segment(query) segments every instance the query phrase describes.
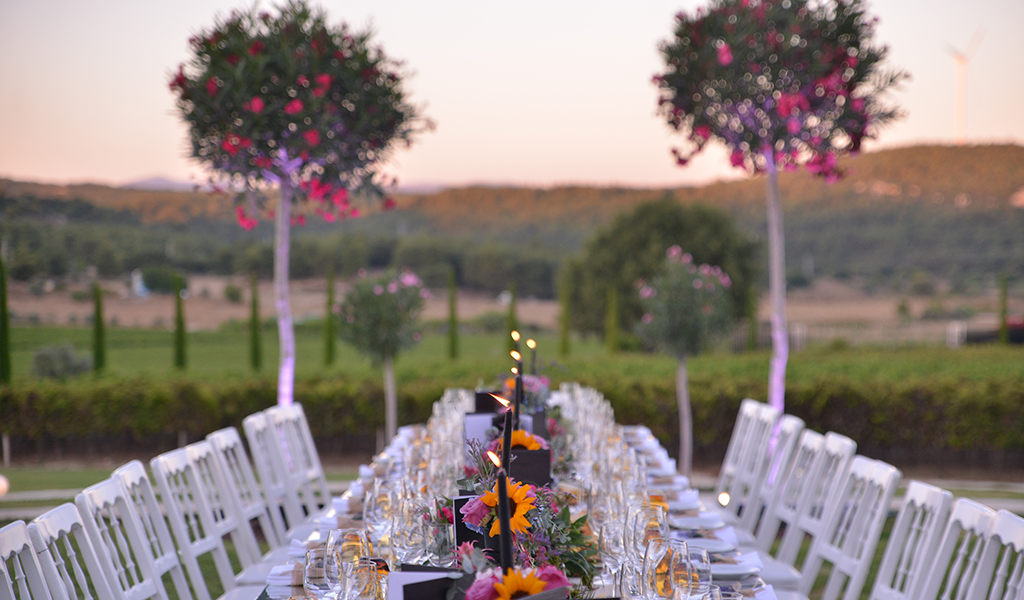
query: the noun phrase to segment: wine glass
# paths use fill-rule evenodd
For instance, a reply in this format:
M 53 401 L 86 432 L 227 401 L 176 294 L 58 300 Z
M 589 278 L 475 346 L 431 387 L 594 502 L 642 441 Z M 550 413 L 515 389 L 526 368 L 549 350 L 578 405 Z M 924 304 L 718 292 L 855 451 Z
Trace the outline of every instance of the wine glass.
M 677 600 L 686 600 L 699 597 L 691 595 L 695 588 L 692 584 L 692 570 L 689 561 L 689 550 L 686 541 L 673 539 L 669 543 L 669 561 L 671 590 L 667 595 Z
M 689 578 L 690 588 L 689 592 L 691 596 L 702 597 L 708 592 L 712 584 L 712 578 L 711 561 L 706 548 L 693 546 L 688 548 L 687 553 L 687 561 L 689 565 Z
M 668 540 L 658 537 L 647 539 L 645 547 L 642 569 L 642 586 L 644 597 L 650 600 L 667 597 L 671 594 L 669 544 Z
M 378 576 L 376 564 L 371 559 L 360 559 L 346 569 L 346 580 L 344 600 L 377 600 L 379 587 L 378 582 Z
M 375 479 L 372 488 L 365 493 L 363 511 L 364 522 L 368 525 L 371 535 L 378 540 L 382 539 L 389 534 L 392 508 L 392 496 L 390 487 L 381 479 Z
M 365 531 L 361 529 L 351 528 L 344 529 L 333 529 L 329 531 L 325 547 L 328 551 L 337 553 L 335 559 L 342 563 L 353 563 L 362 558 L 370 555 L 370 544 Z
M 328 576 L 328 554 L 326 548 L 315 548 L 307 551 L 303 571 L 303 586 L 307 596 L 322 598 L 333 588 Z
M 612 522 L 601 526 L 599 536 L 599 550 L 603 567 L 608 573 L 616 592 L 622 585 L 617 585 L 620 573 L 626 557 L 625 539 L 623 535 L 623 528 L 621 524 Z

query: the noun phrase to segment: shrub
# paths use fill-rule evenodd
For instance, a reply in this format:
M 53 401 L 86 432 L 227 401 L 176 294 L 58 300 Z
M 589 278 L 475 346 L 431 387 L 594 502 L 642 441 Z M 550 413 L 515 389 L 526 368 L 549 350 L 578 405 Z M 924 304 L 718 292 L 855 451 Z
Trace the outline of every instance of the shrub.
M 39 349 L 33 356 L 31 371 L 33 376 L 45 379 L 52 379 L 63 380 L 92 370 L 92 360 L 88 357 L 78 356 L 71 344 L 66 343 L 56 346 L 46 346 Z
M 225 286 L 224 293 L 225 300 L 234 304 L 241 304 L 243 298 L 242 295 L 242 289 L 238 286 L 230 283 Z

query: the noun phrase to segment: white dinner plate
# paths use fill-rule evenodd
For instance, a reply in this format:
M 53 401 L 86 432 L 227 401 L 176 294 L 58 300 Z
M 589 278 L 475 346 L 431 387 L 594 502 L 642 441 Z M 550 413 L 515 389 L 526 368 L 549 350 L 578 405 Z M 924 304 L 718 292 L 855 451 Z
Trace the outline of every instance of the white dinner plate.
M 689 547 L 704 548 L 710 554 L 719 554 L 731 552 L 736 550 L 736 546 L 730 542 L 717 539 L 707 538 L 691 538 L 686 540 Z
M 712 580 L 741 580 L 758 574 L 762 570 L 759 566 L 748 564 L 740 564 L 712 563 L 711 567 L 712 573 Z
M 682 516 L 670 515 L 669 520 L 670 527 L 674 529 L 692 530 L 703 529 L 711 530 L 721 528 L 726 525 L 719 515 L 715 514 L 706 516 Z

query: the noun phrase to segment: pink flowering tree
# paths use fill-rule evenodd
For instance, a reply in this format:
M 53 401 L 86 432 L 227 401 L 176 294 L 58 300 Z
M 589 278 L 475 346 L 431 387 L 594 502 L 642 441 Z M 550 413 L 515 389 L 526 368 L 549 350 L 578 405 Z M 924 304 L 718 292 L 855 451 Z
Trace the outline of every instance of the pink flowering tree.
M 639 280 L 635 283 L 644 313 L 637 327 L 638 337 L 677 358 L 677 399 L 680 425 L 679 472 L 689 477 L 692 466 L 692 417 L 688 387 L 687 357 L 703 352 L 718 338 L 727 333 L 733 321 L 733 313 L 730 309 L 732 280 L 718 266 L 696 265 L 689 253 L 684 253 L 679 246 L 672 246 L 667 252 L 665 271 L 650 282 Z
M 410 143 L 412 136 L 428 124 L 406 98 L 398 65 L 372 43 L 369 31 L 354 32 L 345 24 L 330 26 L 323 11 L 309 7 L 303 0 L 291 0 L 274 12 L 233 12 L 190 39 L 190 58 L 172 74 L 170 84 L 179 112 L 189 129 L 192 156 L 209 169 L 216 184 L 237 195 L 235 208 L 239 225 L 251 230 L 262 217 L 275 220 L 275 297 L 280 339 L 279 404 L 292 403 L 295 353 L 288 285 L 290 227 L 316 215 L 329 222 L 359 216 L 354 198 L 383 198 L 375 170 L 398 145 Z
M 400 272 L 388 272 L 375 277 L 361 277 L 346 295 L 339 309 L 338 329 L 340 337 L 368 356 L 376 363 L 382 365 L 384 370 L 386 443 L 392 439 L 397 431 L 397 397 L 394 373 L 394 359 L 399 352 L 418 343 L 420 336 L 416 326 L 418 317 L 429 294 L 419 277 L 410 271 L 404 270 Z
M 773 348 L 769 378 L 769 402 L 783 409 L 788 343 L 785 303 L 785 264 L 783 227 L 778 188 L 778 169 L 792 170 L 801 166 L 832 183 L 842 174 L 836 159 L 845 152 L 858 153 L 863 140 L 874 136 L 880 127 L 900 115 L 883 101 L 885 92 L 906 77 L 905 73 L 882 67 L 888 49 L 872 42 L 877 19 L 868 15 L 862 0 L 713 0 L 710 8 L 677 15 L 673 36 L 659 45 L 667 69 L 654 77 L 660 91 L 659 112 L 685 140 L 684 146 L 671 151 L 682 167 L 712 139 L 722 142 L 731 152 L 731 164 L 752 173 L 767 173 L 767 207 L 771 317 Z

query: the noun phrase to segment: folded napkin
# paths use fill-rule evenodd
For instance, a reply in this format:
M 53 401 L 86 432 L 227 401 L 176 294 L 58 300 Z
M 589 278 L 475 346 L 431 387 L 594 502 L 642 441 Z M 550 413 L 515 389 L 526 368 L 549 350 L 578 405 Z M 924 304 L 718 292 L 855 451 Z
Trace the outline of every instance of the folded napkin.
M 273 566 L 267 577 L 267 586 L 303 586 L 303 566 L 295 562 L 291 561 L 285 564 Z
M 348 490 L 352 498 L 363 498 L 365 491 L 364 487 L 364 483 L 360 480 L 356 480 L 351 482 Z
M 350 495 L 346 493 L 342 496 L 332 498 L 332 505 L 335 512 L 339 515 L 348 515 L 361 514 L 363 509 L 363 493 L 360 491 L 359 495 L 353 494 Z
M 319 537 L 315 540 L 305 540 L 291 539 L 289 546 L 289 556 L 298 560 L 303 561 L 307 551 L 324 545 L 324 541 Z
M 691 489 L 679 491 L 672 491 L 664 493 L 668 506 L 669 510 L 673 512 L 692 511 L 698 510 L 701 505 L 697 490 Z
M 293 597 L 296 600 L 300 600 L 305 593 L 301 586 L 297 587 L 289 586 L 267 586 L 266 591 L 266 596 L 272 600 L 291 600 Z
M 374 466 L 370 465 L 359 465 L 358 470 L 360 479 L 367 478 L 373 479 L 376 475 L 376 470 Z
M 321 538 L 326 539 L 327 533 L 332 529 L 361 528 L 364 524 L 362 520 L 357 520 L 345 515 L 339 514 L 333 517 L 322 517 L 317 520 L 319 531 L 321 534 Z

